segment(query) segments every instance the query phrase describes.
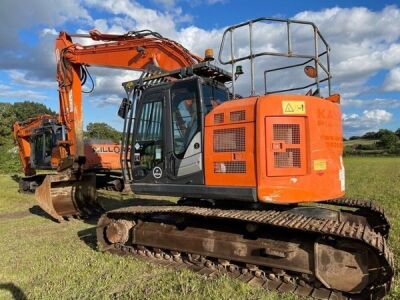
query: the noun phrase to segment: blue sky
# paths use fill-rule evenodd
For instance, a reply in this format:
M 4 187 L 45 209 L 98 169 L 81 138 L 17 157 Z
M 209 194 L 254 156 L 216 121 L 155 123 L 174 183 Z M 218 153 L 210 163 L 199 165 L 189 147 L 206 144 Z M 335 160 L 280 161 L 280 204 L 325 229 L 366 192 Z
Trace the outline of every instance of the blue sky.
M 0 30 L 0 102 L 12 102 L 28 100 L 41 102 L 58 111 L 57 85 L 55 79 L 55 57 L 53 51 L 54 40 L 58 31 L 83 32 L 96 28 L 104 32 L 124 33 L 129 30 L 148 28 L 159 32 L 165 36 L 177 40 L 194 53 L 203 54 L 205 48 L 211 47 L 217 53 L 224 28 L 228 26 L 262 16 L 301 19 L 315 22 L 332 47 L 332 70 L 334 91 L 342 94 L 343 104 L 343 120 L 346 137 L 383 128 L 395 129 L 400 128 L 400 7 L 395 1 L 297 1 L 167 0 L 136 1 L 132 0 L 79 0 L 64 1 L 32 0 L 28 6 L 24 0 L 3 0 L 0 4 L 0 16 L 2 23 Z M 84 96 L 84 112 L 85 124 L 92 122 L 106 122 L 118 129 L 122 128 L 121 121 L 116 115 L 119 101 L 124 95 L 121 83 L 136 76 L 134 72 L 95 68 L 89 68 L 95 79 L 95 93 Z M 273 32 L 267 32 L 265 43 L 273 42 Z

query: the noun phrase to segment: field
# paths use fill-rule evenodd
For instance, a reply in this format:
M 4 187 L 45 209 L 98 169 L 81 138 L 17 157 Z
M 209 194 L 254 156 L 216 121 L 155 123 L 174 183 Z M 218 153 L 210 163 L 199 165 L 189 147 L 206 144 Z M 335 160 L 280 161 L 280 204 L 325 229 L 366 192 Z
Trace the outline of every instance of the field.
M 348 140 L 344 142 L 344 146 L 364 145 L 370 145 L 375 143 L 379 141 L 379 140 L 360 139 L 354 139 L 356 140 Z
M 1 238 L 0 249 L 1 256 L 0 265 L 0 299 L 87 299 L 215 299 L 298 299 L 290 294 L 284 296 L 258 289 L 227 277 L 210 280 L 186 270 L 177 271 L 148 263 L 137 259 L 120 257 L 98 252 L 94 232 L 95 220 L 92 224 L 78 221 L 60 224 L 50 221 L 36 205 L 33 196 L 17 193 L 17 183 L 8 175 L 0 175 L 0 234 Z M 400 220 L 398 216 L 400 212 L 400 158 L 372 158 L 346 157 L 345 162 L 347 179 L 347 196 L 374 199 L 384 206 L 392 224 L 390 244 L 396 258 L 396 270 L 400 256 Z M 107 208 L 115 208 L 125 205 L 140 205 L 160 203 L 157 199 L 144 200 L 109 192 L 103 192 L 100 199 Z M 400 281 L 396 277 L 388 299 L 400 299 Z

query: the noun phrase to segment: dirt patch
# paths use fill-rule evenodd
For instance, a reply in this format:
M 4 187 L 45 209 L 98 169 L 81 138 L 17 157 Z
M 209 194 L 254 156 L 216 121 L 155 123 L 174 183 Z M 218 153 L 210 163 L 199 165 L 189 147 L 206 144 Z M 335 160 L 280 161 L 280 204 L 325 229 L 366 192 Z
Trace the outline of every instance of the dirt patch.
M 26 210 L 13 212 L 0 213 L 0 220 L 20 219 L 23 218 L 30 216 L 35 215 L 43 217 L 50 218 L 47 215 L 39 206 L 35 205 Z
M 28 209 L 27 211 L 21 211 L 5 213 L 1 213 L 0 216 L 0 220 L 18 219 L 26 217 L 32 215 L 30 211 L 29 213 Z

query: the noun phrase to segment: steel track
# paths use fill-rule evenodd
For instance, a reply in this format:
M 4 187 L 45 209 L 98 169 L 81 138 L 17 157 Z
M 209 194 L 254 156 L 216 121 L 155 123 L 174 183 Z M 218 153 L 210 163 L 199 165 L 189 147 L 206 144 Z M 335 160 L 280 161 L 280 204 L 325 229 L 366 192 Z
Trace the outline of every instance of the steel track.
M 101 217 L 98 224 L 97 238 L 103 250 L 142 257 L 178 268 L 187 267 L 202 274 L 214 275 L 227 274 L 245 282 L 248 282 L 267 289 L 285 292 L 292 292 L 304 296 L 309 296 L 319 299 L 380 299 L 389 292 L 394 269 L 393 256 L 387 245 L 385 238 L 378 232 L 374 231 L 369 225 L 304 216 L 286 211 L 255 211 L 233 210 L 177 206 L 150 206 L 148 207 L 130 207 L 108 212 Z M 215 257 L 203 256 L 183 251 L 172 251 L 168 249 L 159 249 L 138 245 L 126 245 L 122 243 L 109 244 L 106 240 L 104 234 L 105 227 L 112 222 L 123 219 L 140 219 L 157 214 L 166 214 L 178 217 L 198 217 L 225 220 L 235 220 L 248 223 L 268 225 L 277 228 L 345 240 L 361 243 L 373 250 L 379 261 L 380 270 L 373 282 L 369 282 L 366 288 L 356 295 L 333 290 L 327 288 L 317 281 L 304 280 L 306 274 L 295 274 L 290 272 L 278 273 L 271 269 L 260 266 L 250 266 L 236 261 L 222 260 Z M 344 200 L 346 205 L 339 201 L 341 206 L 350 206 L 351 202 Z M 360 206 L 359 201 L 353 207 Z
M 382 207 L 374 202 L 369 200 L 350 198 L 345 197 L 341 198 L 337 198 L 324 202 L 322 202 L 331 205 L 358 209 L 357 212 L 367 217 L 370 226 L 376 231 L 386 238 L 388 238 L 389 233 L 391 225 Z

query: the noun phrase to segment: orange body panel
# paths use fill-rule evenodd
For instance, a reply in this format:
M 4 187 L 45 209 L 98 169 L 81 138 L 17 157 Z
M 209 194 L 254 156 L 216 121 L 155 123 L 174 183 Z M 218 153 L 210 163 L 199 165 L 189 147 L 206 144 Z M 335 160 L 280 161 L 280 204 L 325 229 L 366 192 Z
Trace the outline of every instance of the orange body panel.
M 321 98 L 310 96 L 277 94 L 230 101 L 217 107 L 206 117 L 205 138 L 205 176 L 207 185 L 256 187 L 258 201 L 262 202 L 281 203 L 293 203 L 325 200 L 343 196 L 344 192 L 344 169 L 341 156 L 343 147 L 341 120 L 341 113 L 339 104 Z M 218 130 L 245 127 L 245 137 L 240 140 L 231 139 L 231 150 L 220 153 L 215 148 Z M 236 168 L 215 168 L 216 162 L 222 161 L 235 167 L 234 162 L 238 159 L 244 163 L 236 174 Z M 244 121 L 230 121 L 229 116 L 238 111 L 245 111 Z M 245 147 L 241 148 L 236 147 L 239 143 L 244 143 Z M 222 117 L 225 122 L 217 123 Z
M 120 155 L 121 147 L 119 143 L 109 142 L 100 142 L 102 141 L 95 142 L 89 141 L 85 142 L 84 149 L 84 154 L 86 158 L 86 162 L 83 169 L 93 169 L 97 168 L 113 170 L 117 170 L 121 169 L 120 159 Z
M 256 181 L 254 148 L 255 132 L 255 109 L 256 99 L 237 100 L 226 103 L 215 108 L 205 117 L 205 152 L 204 156 L 205 176 L 205 181 L 206 185 L 225 186 L 237 185 L 242 186 L 256 186 Z M 214 135 L 217 135 L 214 140 Z

